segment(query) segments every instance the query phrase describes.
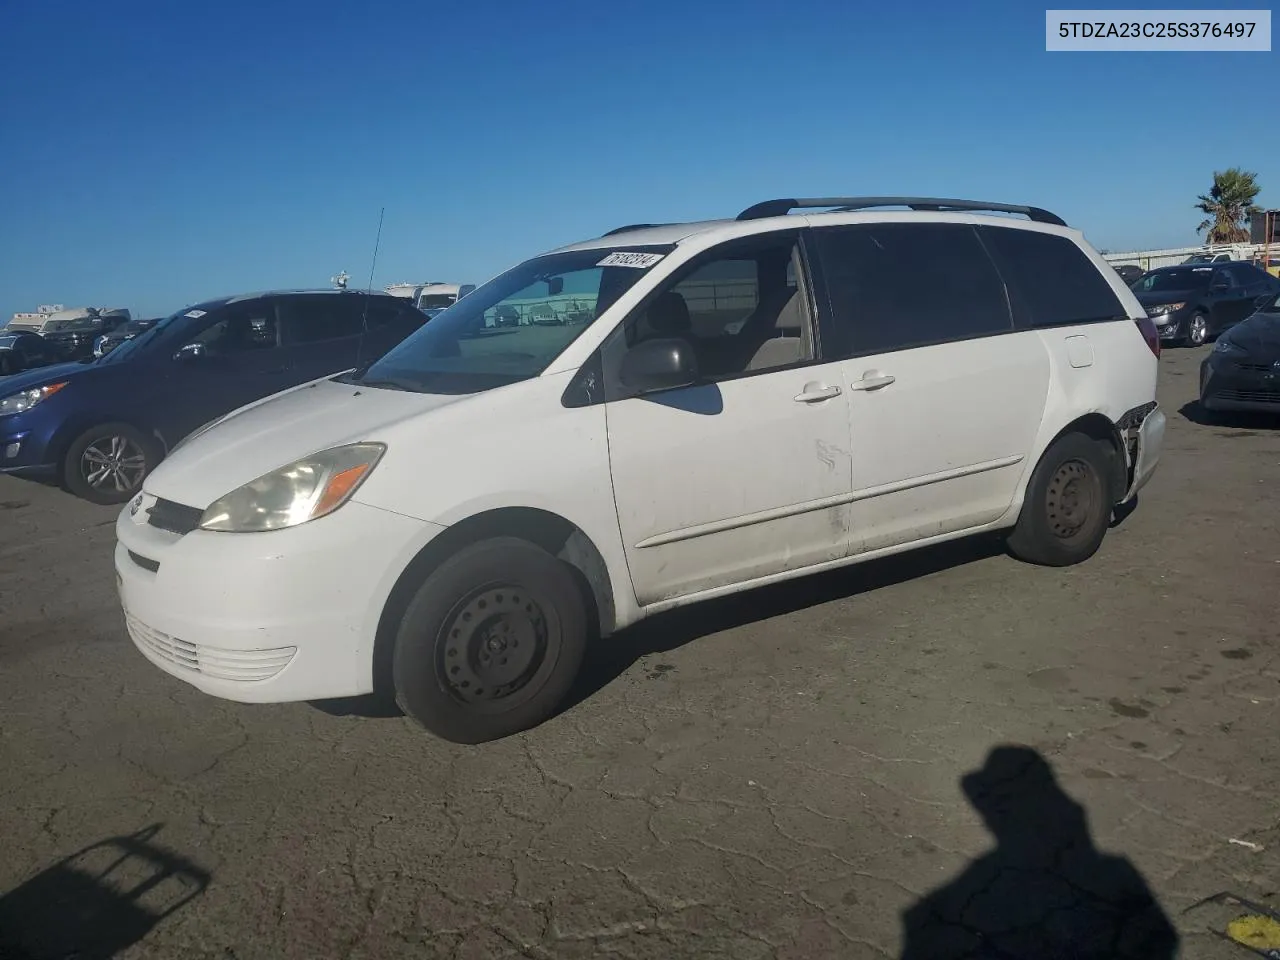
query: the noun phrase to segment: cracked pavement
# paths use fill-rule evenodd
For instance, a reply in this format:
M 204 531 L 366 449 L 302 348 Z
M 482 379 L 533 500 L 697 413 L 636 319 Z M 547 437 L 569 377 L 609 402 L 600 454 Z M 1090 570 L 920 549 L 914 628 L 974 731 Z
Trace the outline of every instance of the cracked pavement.
M 541 728 L 502 742 L 467 748 L 434 740 L 402 718 L 307 704 L 245 706 L 211 699 L 152 668 L 128 642 L 115 600 L 111 562 L 115 508 L 92 507 L 48 486 L 0 477 L 0 896 L 43 876 L 86 875 L 57 865 L 93 844 L 160 826 L 149 842 L 183 859 L 150 892 L 127 894 L 151 870 L 139 855 L 106 880 L 119 902 L 147 909 L 113 954 L 122 958 L 626 958 L 883 958 L 903 952 L 903 914 L 992 852 L 993 837 L 959 785 L 1000 743 L 1027 744 L 1049 763 L 1061 789 L 1083 809 L 1098 857 L 1127 859 L 1179 932 L 1181 956 L 1240 957 L 1183 909 L 1226 888 L 1261 901 L 1280 889 L 1280 675 L 1277 595 L 1280 581 L 1280 420 L 1201 426 L 1178 411 L 1195 396 L 1199 351 L 1169 350 L 1161 360 L 1160 399 L 1170 419 L 1165 460 L 1137 506 L 1086 565 L 1061 570 L 1023 566 L 986 541 L 962 543 L 804 580 L 664 616 L 605 643 L 574 706 Z M 4 912 L 0 943 L 49 936 L 75 932 L 71 895 L 34 912 Z M 1043 903 L 1026 894 L 1033 926 L 1063 908 L 1047 883 Z M 151 904 L 168 883 L 175 908 Z M 1059 876 L 1060 860 L 1032 867 Z M 966 903 L 994 896 L 983 886 Z M 994 913 L 1014 909 L 1002 894 Z

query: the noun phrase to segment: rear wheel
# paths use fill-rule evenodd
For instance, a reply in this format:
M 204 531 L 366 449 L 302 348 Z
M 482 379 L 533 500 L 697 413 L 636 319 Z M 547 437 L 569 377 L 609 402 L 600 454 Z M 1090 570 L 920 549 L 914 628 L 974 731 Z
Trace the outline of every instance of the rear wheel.
M 478 743 L 504 737 L 532 727 L 552 716 L 569 691 L 581 667 L 589 630 L 588 607 L 569 566 L 528 541 L 505 537 L 482 541 L 460 551 L 429 574 L 408 604 L 397 631 L 393 659 L 394 688 L 401 709 L 431 733 L 456 743 Z
M 1052 566 L 1066 566 L 1082 562 L 1092 556 L 1101 544 L 1111 520 L 1115 499 L 1110 480 L 1113 449 L 1109 444 L 1078 433 L 1062 436 L 1049 447 L 1033 473 L 1017 524 L 1008 539 L 1008 545 L 1014 556 L 1031 563 Z
M 147 475 L 159 459 L 156 443 L 130 424 L 116 422 L 98 425 L 84 432 L 71 443 L 63 462 L 63 484 L 70 492 L 90 502 L 106 505 L 124 503 L 140 490 Z

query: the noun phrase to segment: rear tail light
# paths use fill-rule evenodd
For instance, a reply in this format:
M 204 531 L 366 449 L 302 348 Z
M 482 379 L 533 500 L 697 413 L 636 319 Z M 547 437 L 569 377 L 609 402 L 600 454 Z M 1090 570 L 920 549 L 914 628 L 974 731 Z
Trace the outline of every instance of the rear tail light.
M 1147 345 L 1155 357 L 1159 359 L 1160 353 L 1160 341 L 1158 331 L 1153 321 L 1148 317 L 1145 316 L 1135 321 L 1135 322 Z

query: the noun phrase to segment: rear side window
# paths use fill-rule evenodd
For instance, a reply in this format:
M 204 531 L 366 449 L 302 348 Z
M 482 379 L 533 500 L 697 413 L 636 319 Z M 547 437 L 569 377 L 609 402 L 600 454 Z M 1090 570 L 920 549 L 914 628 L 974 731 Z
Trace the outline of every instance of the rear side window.
M 973 228 L 964 224 L 926 223 L 886 223 L 815 229 L 814 237 L 836 325 L 841 328 L 849 353 L 866 355 L 1010 332 L 1014 328 L 1003 282 Z
M 367 301 L 366 328 L 371 331 L 387 327 L 394 327 L 412 330 L 421 325 L 427 318 L 407 301 L 389 297 L 369 297 Z
M 1074 242 L 1061 236 L 1023 229 L 983 226 L 981 230 L 983 238 L 998 261 L 1008 285 L 1018 327 L 1052 327 L 1103 321 L 1126 317 L 1126 311 L 1109 285 L 1092 262 Z
M 363 310 L 365 298 L 357 295 L 335 293 L 293 296 L 280 298 L 279 305 L 288 344 L 299 344 L 325 341 L 356 336 L 363 332 Z

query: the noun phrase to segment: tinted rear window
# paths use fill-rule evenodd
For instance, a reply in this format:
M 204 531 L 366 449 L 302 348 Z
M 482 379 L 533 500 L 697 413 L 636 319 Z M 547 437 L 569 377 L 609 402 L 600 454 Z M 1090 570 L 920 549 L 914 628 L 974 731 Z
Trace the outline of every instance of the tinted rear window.
M 972 227 L 962 224 L 924 223 L 880 223 L 817 229 L 814 234 L 836 324 L 852 342 L 852 353 L 865 355 L 1009 332 L 1013 326 L 1002 280 Z
M 1019 326 L 1040 327 L 1060 326 L 1101 321 L 1124 317 L 1127 313 L 1115 293 L 1094 264 L 1076 244 L 1066 237 L 1023 229 L 983 226 L 981 230 L 984 239 L 999 263 L 1008 286 Z

